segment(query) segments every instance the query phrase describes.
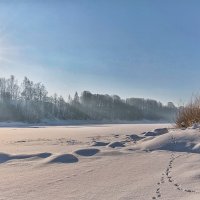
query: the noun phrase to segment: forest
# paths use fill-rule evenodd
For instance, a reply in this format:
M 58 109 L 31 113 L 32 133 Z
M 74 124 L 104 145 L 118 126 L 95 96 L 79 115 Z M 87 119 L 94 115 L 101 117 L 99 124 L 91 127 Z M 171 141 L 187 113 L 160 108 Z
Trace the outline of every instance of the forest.
M 56 120 L 126 120 L 130 121 L 139 120 L 159 120 L 172 121 L 177 113 L 178 109 L 171 101 L 167 105 L 163 105 L 162 103 L 155 100 L 139 98 L 132 98 L 122 99 L 116 95 L 111 95 L 93 94 L 88 91 L 83 91 L 80 95 L 76 92 L 72 99 L 70 95 L 67 100 L 60 95 L 55 94 L 53 95 L 48 95 L 48 92 L 45 86 L 41 83 L 35 83 L 26 77 L 24 79 L 22 83 L 18 83 L 18 81 L 13 75 L 8 78 L 0 78 L 0 121 L 15 121 L 38 122 L 45 119 Z

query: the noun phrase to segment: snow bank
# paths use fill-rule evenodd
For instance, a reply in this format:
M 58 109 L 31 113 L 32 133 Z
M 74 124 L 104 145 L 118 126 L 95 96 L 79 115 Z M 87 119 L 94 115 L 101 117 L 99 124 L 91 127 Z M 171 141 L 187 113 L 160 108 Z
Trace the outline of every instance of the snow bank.
M 159 128 L 152 131 L 146 132 L 143 134 L 146 136 L 154 136 L 161 135 L 167 133 L 168 133 L 168 129 L 166 128 Z
M 185 130 L 171 130 L 171 131 L 161 135 L 156 135 L 155 132 L 151 132 L 152 134 L 151 136 L 155 136 L 147 140 L 144 139 L 142 140 L 134 146 L 134 149 L 147 150 L 153 151 L 156 150 L 179 151 L 177 152 L 187 152 L 200 153 L 200 133 L 199 129 L 189 128 Z M 150 136 L 150 135 L 146 133 L 151 133 L 150 132 L 146 132 L 145 136 Z
M 122 142 L 118 141 L 114 142 L 113 142 L 108 145 L 108 147 L 114 148 L 121 147 L 125 147 L 125 146 Z

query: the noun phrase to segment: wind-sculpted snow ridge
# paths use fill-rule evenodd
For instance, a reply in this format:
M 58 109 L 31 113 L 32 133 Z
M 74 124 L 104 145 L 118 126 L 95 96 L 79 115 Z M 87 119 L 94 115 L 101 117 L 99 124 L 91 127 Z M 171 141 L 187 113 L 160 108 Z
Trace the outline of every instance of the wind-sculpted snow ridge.
M 12 155 L 4 153 L 0 153 L 0 164 L 3 163 L 13 160 L 21 160 L 35 158 L 40 159 L 44 158 L 43 159 L 48 157 L 52 155 L 51 153 L 45 153 L 33 154 L 25 155 L 27 154 L 16 155 Z
M 120 147 L 124 147 L 126 146 L 122 143 L 124 142 L 117 141 L 115 142 L 113 142 L 108 145 L 108 147 L 115 148 Z
M 96 154 L 100 151 L 99 149 L 91 148 L 86 148 L 84 149 L 80 149 L 75 151 L 74 153 L 78 154 L 77 155 L 89 157 L 90 156 L 92 156 Z
M 139 136 L 135 134 L 131 134 L 133 135 L 128 135 L 129 138 L 135 142 L 136 142 L 146 137 Z
M 63 154 L 55 156 L 48 161 L 48 163 L 64 163 L 62 164 L 67 163 L 75 163 L 79 161 L 77 157 L 72 154 Z
M 168 129 L 166 128 L 157 128 L 159 129 L 155 129 L 154 131 L 145 132 L 144 135 L 145 136 L 156 136 L 161 135 L 167 133 L 168 133 Z
M 152 137 L 147 140 L 144 138 L 145 139 L 139 141 L 133 148 L 133 149 L 138 150 L 146 150 L 150 151 L 159 150 L 165 150 L 170 151 L 183 152 L 200 153 L 200 134 L 199 129 L 193 129 L 189 128 L 185 130 L 171 130 L 170 132 L 160 135 Z

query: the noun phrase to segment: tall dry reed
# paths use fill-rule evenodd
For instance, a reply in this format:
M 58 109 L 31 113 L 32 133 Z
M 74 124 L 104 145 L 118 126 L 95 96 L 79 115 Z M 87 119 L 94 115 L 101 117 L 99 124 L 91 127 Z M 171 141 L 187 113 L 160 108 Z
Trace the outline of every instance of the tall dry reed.
M 200 123 L 200 97 L 194 97 L 189 104 L 181 108 L 180 109 L 177 115 L 175 123 L 178 128 L 186 128 L 191 126 L 196 123 Z

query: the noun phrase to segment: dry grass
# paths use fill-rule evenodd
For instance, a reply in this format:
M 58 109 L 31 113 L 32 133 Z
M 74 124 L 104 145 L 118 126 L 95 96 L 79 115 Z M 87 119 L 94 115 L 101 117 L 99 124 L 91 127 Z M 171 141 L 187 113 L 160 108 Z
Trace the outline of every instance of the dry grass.
M 194 97 L 196 98 L 192 99 L 190 103 L 184 107 L 180 109 L 177 115 L 175 123 L 178 128 L 183 128 L 189 127 L 196 123 L 200 123 L 200 97 Z

